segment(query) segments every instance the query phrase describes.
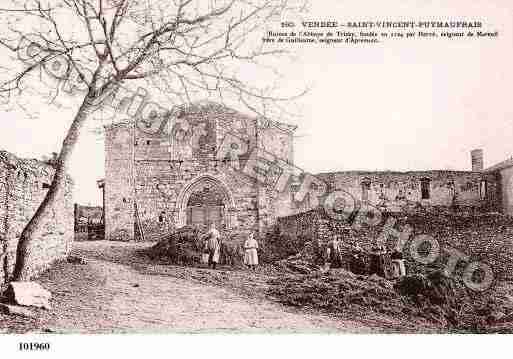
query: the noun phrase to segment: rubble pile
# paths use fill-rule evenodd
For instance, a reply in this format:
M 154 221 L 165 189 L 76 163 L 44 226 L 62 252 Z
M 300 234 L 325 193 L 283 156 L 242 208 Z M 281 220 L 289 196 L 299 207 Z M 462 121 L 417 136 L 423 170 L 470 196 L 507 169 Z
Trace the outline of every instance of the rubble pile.
M 262 263 L 272 263 L 289 257 L 298 253 L 305 247 L 306 239 L 299 236 L 296 236 L 281 232 L 276 228 L 270 228 L 269 231 L 262 235 L 258 238 L 259 246 L 259 258 Z
M 288 274 L 278 279 L 270 279 L 269 295 L 277 298 L 280 302 L 287 305 L 320 309 L 333 313 L 358 312 L 370 311 L 402 317 L 415 313 L 415 307 L 409 302 L 408 298 L 402 296 L 395 291 L 391 282 L 376 276 L 367 277 L 356 275 L 341 268 L 324 273 L 319 271 L 308 274 Z
M 332 269 L 327 272 L 316 270 L 315 266 L 293 258 L 276 263 L 286 271 L 285 275 L 269 280 L 268 294 L 284 304 L 293 306 L 320 309 L 336 314 L 353 313 L 362 313 L 362 317 L 368 312 L 380 313 L 403 319 L 422 319 L 444 329 L 474 332 L 485 332 L 506 326 L 511 330 L 511 325 L 505 321 L 513 322 L 513 296 L 505 292 L 499 295 L 495 291 L 479 297 L 467 290 L 463 283 L 455 279 L 444 276 L 441 272 L 435 271 L 428 274 L 407 276 L 397 281 L 390 281 L 374 274 L 370 276 L 358 275 L 342 269 Z
M 146 253 L 151 259 L 158 260 L 162 260 L 172 264 L 189 266 L 199 264 L 204 250 L 204 237 L 205 233 L 194 227 L 184 227 L 174 232 L 164 236 L 153 246 Z M 241 266 L 243 257 L 242 246 L 244 238 L 240 233 L 233 233 L 228 237 L 222 235 L 220 255 L 220 263 L 236 267 Z
M 198 229 L 190 227 L 185 227 L 183 228 L 163 237 L 153 246 L 149 250 L 147 254 L 153 259 L 166 260 L 173 264 L 184 265 L 192 265 L 200 262 L 203 248 L 203 243 L 201 240 L 201 234 Z

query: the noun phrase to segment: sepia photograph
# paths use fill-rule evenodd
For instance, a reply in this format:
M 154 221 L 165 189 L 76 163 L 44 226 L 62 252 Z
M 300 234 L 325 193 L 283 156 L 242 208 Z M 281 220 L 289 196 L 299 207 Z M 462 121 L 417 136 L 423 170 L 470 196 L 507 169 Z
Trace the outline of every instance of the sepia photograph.
M 510 86 L 513 81 L 513 3 L 506 0 L 386 0 L 2 0 L 0 6 L 0 352 L 14 358 L 31 351 L 44 355 L 100 353 L 133 357 L 162 354 L 225 357 L 379 355 L 390 348 L 392 356 L 409 356 L 421 347 L 444 348 L 463 340 L 474 345 L 513 333 L 513 115 Z M 401 350 L 407 337 L 409 350 Z M 347 345 L 345 353 L 335 347 Z

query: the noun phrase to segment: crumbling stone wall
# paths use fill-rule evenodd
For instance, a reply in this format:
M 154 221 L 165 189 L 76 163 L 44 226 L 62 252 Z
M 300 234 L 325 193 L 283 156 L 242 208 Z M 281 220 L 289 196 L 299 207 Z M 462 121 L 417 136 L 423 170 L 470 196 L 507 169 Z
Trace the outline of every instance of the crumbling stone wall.
M 352 203 L 347 206 L 360 207 L 363 202 L 386 212 L 420 212 L 437 207 L 450 208 L 454 210 L 462 210 L 471 209 L 484 212 L 501 211 L 502 202 L 501 181 L 496 174 L 466 171 L 433 171 L 395 172 L 348 171 L 344 172 L 323 173 L 314 175 L 326 184 L 326 195 L 338 191 L 343 191 L 351 195 Z M 316 201 L 307 201 L 308 197 L 301 203 L 294 201 L 294 186 L 290 185 L 282 192 L 277 194 L 273 200 L 276 217 L 280 218 L 307 212 L 316 208 Z M 325 196 L 319 200 L 324 201 Z
M 420 171 L 418 172 L 345 172 L 329 173 L 317 175 L 327 184 L 328 192 L 341 191 L 351 194 L 354 202 L 346 206 L 355 210 L 350 222 L 334 220 L 328 217 L 323 208 L 301 208 L 301 203 L 297 208 L 291 199 L 287 204 L 293 214 L 282 216 L 278 219 L 277 224 L 280 231 L 293 235 L 314 238 L 326 243 L 334 233 L 343 233 L 342 229 L 350 227 L 359 229 L 360 234 L 360 245 L 370 248 L 379 234 L 376 228 L 365 226 L 354 227 L 355 216 L 358 211 L 365 203 L 369 204 L 382 214 L 382 225 L 389 213 L 397 215 L 425 215 L 445 213 L 451 214 L 483 213 L 501 210 L 501 198 L 504 194 L 501 181 L 507 182 L 506 176 L 498 178 L 496 174 L 466 171 Z M 427 180 L 428 185 L 423 185 L 429 188 L 423 199 L 421 182 Z M 356 222 L 365 220 L 362 215 L 356 217 Z M 293 196 L 288 192 L 286 196 Z
M 354 222 L 342 221 L 335 220 L 326 215 L 325 211 L 321 208 L 317 208 L 309 211 L 285 217 L 279 218 L 276 224 L 280 232 L 297 237 L 302 237 L 306 239 L 316 240 L 325 245 L 332 238 L 333 234 L 340 234 L 345 233 L 342 229 L 349 229 Z M 379 235 L 378 231 L 382 226 L 382 222 L 379 227 L 373 228 L 367 225 L 352 228 L 359 229 L 353 234 L 358 234 L 359 240 L 359 244 L 363 247 L 370 249 L 374 239 Z
M 285 217 L 282 217 L 278 219 L 276 224 L 282 233 L 286 233 L 293 236 L 304 236 L 314 238 L 323 238 L 322 228 L 319 224 L 327 219 L 324 215 L 322 210 L 316 209 L 305 212 Z
M 133 238 L 134 234 L 134 194 L 133 171 L 134 155 L 133 126 L 127 123 L 110 126 L 106 132 L 105 146 L 105 236 L 109 239 L 122 239 Z
M 439 170 L 437 171 L 390 172 L 345 172 L 325 173 L 316 175 L 328 184 L 329 192 L 340 190 L 350 193 L 357 202 L 365 201 L 373 205 L 391 212 L 399 212 L 407 209 L 411 210 L 437 206 L 461 208 L 474 207 L 478 209 L 489 210 L 500 208 L 500 199 L 497 194 L 498 188 L 496 176 L 470 171 L 451 171 Z M 423 195 L 423 185 L 426 189 Z
M 54 169 L 50 166 L 36 160 L 28 160 L 20 159 L 5 151 L 0 151 L 0 282 L 4 282 L 12 273 L 14 268 L 17 244 L 22 231 L 35 212 L 45 196 L 53 177 Z M 64 193 L 57 201 L 56 207 L 52 210 L 52 216 L 48 219 L 41 237 L 34 242 L 35 249 L 30 260 L 33 265 L 31 273 L 35 274 L 43 270 L 56 260 L 67 256 L 71 248 L 74 237 L 74 214 L 72 190 L 73 186 L 72 179 L 68 179 Z

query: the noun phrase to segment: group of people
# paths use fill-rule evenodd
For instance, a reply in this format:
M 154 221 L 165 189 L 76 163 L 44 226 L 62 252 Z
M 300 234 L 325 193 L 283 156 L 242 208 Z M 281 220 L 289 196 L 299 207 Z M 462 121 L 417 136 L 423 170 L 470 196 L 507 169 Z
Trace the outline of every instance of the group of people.
M 361 248 L 356 240 L 346 230 L 348 236 L 347 241 L 342 241 L 342 234 L 335 234 L 327 244 L 326 253 L 326 270 L 333 268 L 344 268 L 356 274 L 372 274 L 374 273 L 386 278 L 398 278 L 406 275 L 406 270 L 403 257 L 401 251 L 397 248 L 390 252 L 386 250 L 384 246 L 376 244 L 368 254 Z
M 336 233 L 328 243 L 326 249 L 326 269 L 343 267 L 346 269 L 358 274 L 361 274 L 362 264 L 363 251 L 357 242 L 349 239 L 345 244 L 342 240 L 342 235 Z M 350 253 L 350 260 L 348 261 L 343 255 L 349 253 Z M 347 248 L 349 243 L 349 248 Z
M 216 267 L 219 262 L 221 251 L 221 237 L 220 233 L 216 228 L 214 223 L 212 223 L 209 230 L 204 238 L 204 243 L 203 262 L 208 264 L 209 268 L 216 269 Z M 255 269 L 258 264 L 258 242 L 254 237 L 254 233 L 250 232 L 244 243 L 244 264 L 251 269 Z
M 369 253 L 364 252 L 355 239 L 347 232 L 347 241 L 342 241 L 342 234 L 335 234 L 328 243 L 326 249 L 326 270 L 343 267 L 352 272 L 358 274 L 374 273 L 387 278 L 395 278 L 403 276 L 406 274 L 402 253 L 398 250 L 388 253 L 383 246 L 377 246 Z M 221 252 L 221 236 L 214 223 L 212 223 L 208 232 L 204 237 L 204 244 L 202 261 L 209 266 L 209 268 L 215 269 L 220 260 Z M 250 232 L 243 245 L 244 253 L 243 263 L 249 268 L 254 270 L 258 264 L 258 250 L 259 246 L 253 232 Z M 349 253 L 349 257 L 345 255 Z

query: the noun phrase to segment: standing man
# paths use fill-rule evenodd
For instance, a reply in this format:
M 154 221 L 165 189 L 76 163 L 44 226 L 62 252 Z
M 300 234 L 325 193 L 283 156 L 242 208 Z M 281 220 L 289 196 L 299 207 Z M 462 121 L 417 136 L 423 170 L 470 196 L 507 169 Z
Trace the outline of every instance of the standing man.
M 213 269 L 216 269 L 216 266 L 219 261 L 221 244 L 220 241 L 220 235 L 219 231 L 215 228 L 215 223 L 211 223 L 209 231 L 207 235 L 207 248 L 209 255 L 208 262 L 209 268 L 211 265 Z

